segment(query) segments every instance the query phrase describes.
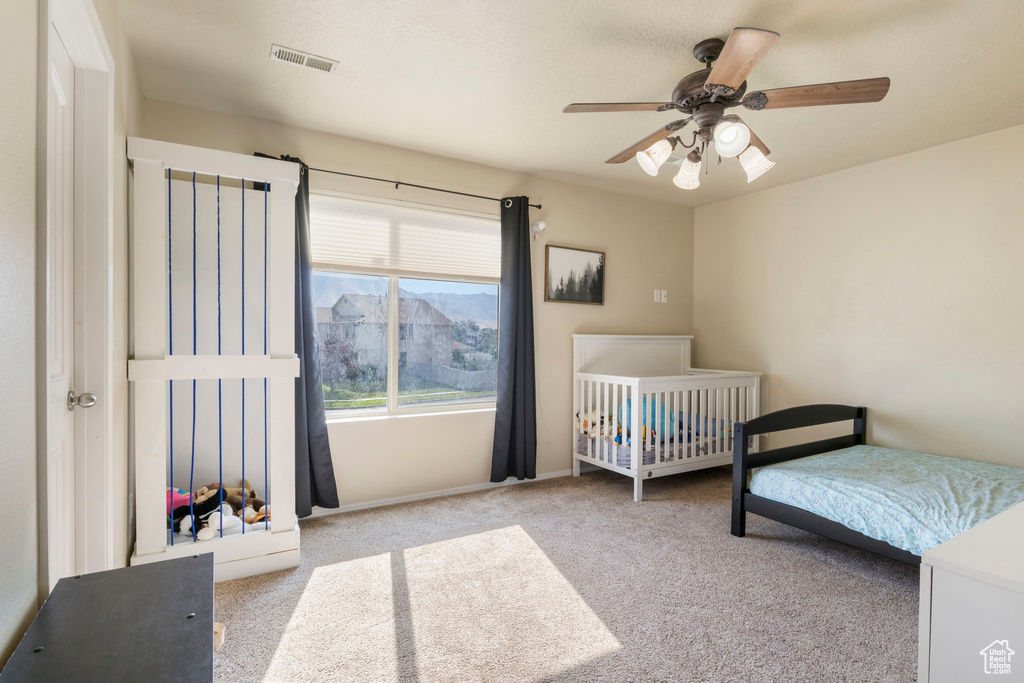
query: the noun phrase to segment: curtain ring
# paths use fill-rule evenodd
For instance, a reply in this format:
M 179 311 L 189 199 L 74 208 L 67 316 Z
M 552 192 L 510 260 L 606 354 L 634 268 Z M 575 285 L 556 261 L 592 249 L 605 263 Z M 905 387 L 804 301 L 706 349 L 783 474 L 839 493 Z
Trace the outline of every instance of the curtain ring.
M 504 202 L 504 207 L 507 208 L 511 208 L 512 204 L 512 200 L 507 198 Z

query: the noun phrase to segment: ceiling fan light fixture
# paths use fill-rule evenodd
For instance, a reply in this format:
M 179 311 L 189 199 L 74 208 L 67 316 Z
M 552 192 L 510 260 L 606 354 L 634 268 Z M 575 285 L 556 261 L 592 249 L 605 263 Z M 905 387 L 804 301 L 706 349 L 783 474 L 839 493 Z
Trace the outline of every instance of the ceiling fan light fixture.
M 745 150 L 750 145 L 750 130 L 745 124 L 735 121 L 723 120 L 714 128 L 714 135 L 716 150 L 721 157 L 728 158 L 735 157 Z
M 758 147 L 751 145 L 739 155 L 739 161 L 747 175 L 747 182 L 749 183 L 758 178 L 769 170 L 774 167 L 775 163 L 769 160 Z
M 696 189 L 699 185 L 699 176 L 701 168 L 702 159 L 696 151 L 692 151 L 682 160 L 679 171 L 673 179 L 673 183 L 681 189 L 688 190 Z
M 668 159 L 673 149 L 673 144 L 666 140 L 660 140 L 647 149 L 636 153 L 637 162 L 646 173 L 652 176 L 656 176 L 660 168 Z

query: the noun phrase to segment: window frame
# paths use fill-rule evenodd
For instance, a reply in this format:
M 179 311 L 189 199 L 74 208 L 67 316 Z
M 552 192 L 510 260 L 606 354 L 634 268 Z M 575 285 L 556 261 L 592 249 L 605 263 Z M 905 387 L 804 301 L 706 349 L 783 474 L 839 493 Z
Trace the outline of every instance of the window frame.
M 388 288 L 387 300 L 388 306 L 388 363 L 386 387 L 386 400 L 384 408 L 325 408 L 328 422 L 440 413 L 467 412 L 496 409 L 496 400 L 457 400 L 447 403 L 423 405 L 400 405 L 398 390 L 398 376 L 400 353 L 399 279 L 413 279 L 493 285 L 498 287 L 498 303 L 500 315 L 500 278 L 490 278 L 455 276 L 439 273 L 413 272 L 395 269 L 373 269 L 338 266 L 328 263 L 315 262 L 311 264 L 313 272 L 328 272 L 346 275 L 361 275 L 387 278 Z M 322 189 L 311 188 L 309 193 L 333 196 L 374 203 L 424 209 L 436 212 L 462 215 L 494 221 L 500 231 L 500 215 L 418 203 Z M 500 325 L 498 331 L 500 349 Z

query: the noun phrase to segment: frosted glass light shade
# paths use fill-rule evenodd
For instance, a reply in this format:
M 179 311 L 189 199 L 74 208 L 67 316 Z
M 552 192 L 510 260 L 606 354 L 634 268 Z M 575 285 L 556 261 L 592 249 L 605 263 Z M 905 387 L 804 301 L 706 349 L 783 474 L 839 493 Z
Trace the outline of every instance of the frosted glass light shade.
M 758 147 L 752 145 L 739 155 L 739 161 L 747 175 L 747 182 L 749 183 L 756 179 L 774 167 L 775 163 L 767 159 L 767 158 Z
M 660 168 L 669 157 L 673 148 L 672 144 L 665 140 L 660 140 L 646 150 L 641 151 L 636 153 L 636 159 L 643 170 L 651 176 L 656 176 Z
M 673 183 L 681 189 L 688 190 L 696 189 L 699 185 L 699 175 L 701 167 L 701 160 L 692 161 L 688 158 L 684 158 L 681 163 L 680 169 L 673 179 Z
M 746 149 L 750 142 L 750 129 L 745 125 L 735 121 L 722 121 L 715 127 L 714 134 L 716 149 L 720 156 L 728 158 L 735 157 Z

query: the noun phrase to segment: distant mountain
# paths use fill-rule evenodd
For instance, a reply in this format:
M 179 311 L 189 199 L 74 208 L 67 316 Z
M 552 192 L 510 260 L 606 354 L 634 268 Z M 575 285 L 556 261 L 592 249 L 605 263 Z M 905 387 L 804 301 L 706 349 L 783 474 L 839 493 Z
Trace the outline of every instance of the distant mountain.
M 497 329 L 497 296 L 484 293 L 462 294 L 435 292 L 416 294 L 400 289 L 399 296 L 403 298 L 415 298 L 425 300 L 453 321 L 472 320 L 482 328 Z M 316 307 L 333 307 L 340 297 L 346 294 L 364 294 L 382 296 L 387 295 L 387 283 L 384 279 L 343 276 L 321 273 L 314 273 L 313 285 Z

